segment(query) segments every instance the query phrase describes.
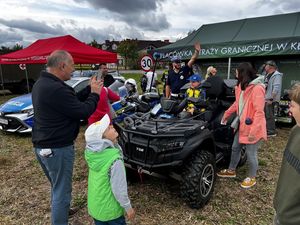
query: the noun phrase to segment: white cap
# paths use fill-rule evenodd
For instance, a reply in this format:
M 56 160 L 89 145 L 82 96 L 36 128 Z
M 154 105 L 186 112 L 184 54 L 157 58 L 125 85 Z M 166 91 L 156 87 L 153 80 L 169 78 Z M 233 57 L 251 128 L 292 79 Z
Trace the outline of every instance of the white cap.
M 98 141 L 100 140 L 98 139 L 102 139 L 103 135 L 103 134 L 108 127 L 109 127 L 110 123 L 110 119 L 108 115 L 106 113 L 105 115 L 101 120 L 94 123 L 89 126 L 85 132 L 85 138 L 87 143 Z

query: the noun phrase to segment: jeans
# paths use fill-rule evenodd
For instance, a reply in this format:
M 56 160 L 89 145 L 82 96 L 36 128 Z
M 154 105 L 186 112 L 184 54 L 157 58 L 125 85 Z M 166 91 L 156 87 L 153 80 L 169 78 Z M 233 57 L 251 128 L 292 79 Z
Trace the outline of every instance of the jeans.
M 51 148 L 52 154 L 49 156 L 41 156 L 41 148 L 35 148 L 35 153 L 38 160 L 46 176 L 50 182 L 51 186 L 51 217 L 52 225 L 68 225 L 68 216 L 70 207 L 72 187 L 72 180 L 74 159 L 75 155 L 74 150 L 74 145 L 64 147 L 60 148 Z
M 278 104 L 274 102 L 271 104 L 269 104 L 265 103 L 265 113 L 266 121 L 267 133 L 270 134 L 275 134 L 276 130 L 275 124 L 274 111 L 274 104 Z
M 244 146 L 246 148 L 247 160 L 249 164 L 249 177 L 256 177 L 258 166 L 257 151 L 260 145 L 261 141 L 256 142 L 258 143 L 252 144 L 240 144 L 239 141 L 239 132 L 236 132 L 232 146 L 232 150 L 230 163 L 229 168 L 231 170 L 235 170 L 240 160 L 241 155 L 241 151 Z
M 95 225 L 126 225 L 125 217 L 123 216 L 120 217 L 116 219 L 104 222 L 94 219 Z

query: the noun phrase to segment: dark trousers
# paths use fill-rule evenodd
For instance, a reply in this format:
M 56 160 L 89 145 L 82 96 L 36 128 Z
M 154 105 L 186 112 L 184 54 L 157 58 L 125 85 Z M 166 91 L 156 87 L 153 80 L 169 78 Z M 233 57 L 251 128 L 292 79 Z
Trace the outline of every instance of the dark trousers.
M 113 220 L 103 222 L 98 220 L 94 219 L 95 225 L 126 225 L 125 217 L 123 216 L 122 216 L 118 218 Z
M 275 124 L 274 109 L 274 105 L 277 103 L 273 102 L 274 103 L 270 104 L 265 103 L 265 113 L 266 121 L 267 133 L 270 134 L 275 134 L 276 130 Z

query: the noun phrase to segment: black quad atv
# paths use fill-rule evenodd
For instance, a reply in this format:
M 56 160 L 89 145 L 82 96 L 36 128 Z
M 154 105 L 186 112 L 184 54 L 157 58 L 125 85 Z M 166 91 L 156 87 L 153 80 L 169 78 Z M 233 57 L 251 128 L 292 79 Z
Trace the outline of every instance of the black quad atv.
M 289 106 L 291 101 L 288 93 L 284 93 L 284 94 L 280 99 L 279 103 L 274 105 L 274 110 L 275 120 L 277 123 L 278 126 L 278 123 L 286 124 L 292 126 L 296 124 L 295 120 L 289 110 Z
M 234 100 L 234 96 L 232 93 L 233 87 L 227 87 L 228 92 L 226 100 L 212 99 L 207 101 L 207 106 L 204 112 L 188 117 L 181 118 L 177 117 L 169 119 L 160 119 L 152 118 L 150 113 L 138 114 L 134 114 L 125 118 L 123 124 L 115 123 L 115 127 L 119 132 L 119 143 L 123 149 L 124 155 L 125 165 L 130 168 L 135 169 L 142 173 L 163 175 L 174 178 L 180 182 L 180 189 L 181 195 L 192 208 L 201 208 L 207 203 L 213 194 L 216 178 L 216 163 L 220 162 L 229 161 L 231 152 L 231 146 L 233 139 L 233 132 L 230 126 L 219 125 L 224 112 L 231 104 Z M 170 113 L 170 107 L 176 107 L 176 103 L 172 103 L 171 100 L 167 100 L 166 106 L 161 100 L 162 108 L 166 108 Z M 245 154 L 242 154 L 241 165 L 246 161 Z

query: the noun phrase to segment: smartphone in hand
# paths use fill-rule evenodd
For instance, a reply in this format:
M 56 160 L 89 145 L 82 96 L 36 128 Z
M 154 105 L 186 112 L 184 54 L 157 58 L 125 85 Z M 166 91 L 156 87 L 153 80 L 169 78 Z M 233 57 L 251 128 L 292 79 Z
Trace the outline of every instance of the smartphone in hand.
M 96 78 L 98 81 L 103 80 L 103 76 L 102 71 L 98 71 Z

